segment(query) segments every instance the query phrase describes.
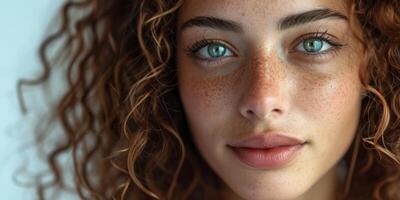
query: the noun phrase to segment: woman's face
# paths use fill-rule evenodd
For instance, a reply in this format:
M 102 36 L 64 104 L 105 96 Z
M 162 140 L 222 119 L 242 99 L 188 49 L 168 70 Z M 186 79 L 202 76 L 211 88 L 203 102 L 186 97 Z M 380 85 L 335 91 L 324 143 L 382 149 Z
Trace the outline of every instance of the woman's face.
M 256 0 L 186 0 L 179 13 L 177 41 L 177 62 L 179 91 L 193 139 L 202 156 L 227 186 L 228 195 L 257 200 L 268 199 L 329 199 L 319 195 L 332 195 L 336 174 L 336 166 L 351 144 L 358 125 L 362 89 L 358 75 L 361 53 L 361 46 L 351 33 L 344 2 L 333 0 L 293 0 L 289 1 L 275 0 L 264 1 Z

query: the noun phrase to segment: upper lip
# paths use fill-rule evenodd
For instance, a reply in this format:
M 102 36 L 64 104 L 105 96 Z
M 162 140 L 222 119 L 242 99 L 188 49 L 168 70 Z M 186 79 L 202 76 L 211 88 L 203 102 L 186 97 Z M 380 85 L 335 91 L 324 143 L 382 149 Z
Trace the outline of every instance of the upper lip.
M 272 132 L 265 132 L 267 133 L 257 134 L 252 134 L 252 136 L 243 139 L 232 143 L 233 144 L 229 144 L 229 146 L 239 148 L 249 148 L 260 149 L 273 148 L 283 146 L 292 146 L 302 144 L 306 143 L 305 142 L 305 141 L 300 139 L 288 136 L 282 133 Z

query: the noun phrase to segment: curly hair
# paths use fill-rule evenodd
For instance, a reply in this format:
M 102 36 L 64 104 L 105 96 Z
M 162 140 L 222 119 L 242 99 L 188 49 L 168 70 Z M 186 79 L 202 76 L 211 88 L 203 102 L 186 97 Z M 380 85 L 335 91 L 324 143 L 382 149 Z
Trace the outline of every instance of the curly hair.
M 46 154 L 47 162 L 54 180 L 49 183 L 37 182 L 37 192 L 40 199 L 46 199 L 46 192 L 53 188 L 68 190 L 68 186 L 63 166 L 60 157 L 67 154 L 72 156 L 74 177 L 73 190 L 83 199 L 218 199 L 221 181 L 201 158 L 193 143 L 185 119 L 177 88 L 175 61 L 175 37 L 177 13 L 184 0 L 123 1 L 91 0 L 68 1 L 64 4 L 60 13 L 61 25 L 57 31 L 47 37 L 40 47 L 40 57 L 44 71 L 36 80 L 21 80 L 19 84 L 20 96 L 22 85 L 43 85 L 50 82 L 51 73 L 57 66 L 64 70 L 67 85 L 61 99 L 57 101 L 50 122 L 59 124 L 63 130 L 57 137 L 54 148 Z M 400 2 L 396 0 L 373 1 L 369 0 L 347 0 L 350 23 L 354 33 L 364 46 L 364 62 L 359 74 L 363 86 L 367 93 L 362 102 L 362 111 L 356 138 L 345 156 L 348 169 L 343 199 L 400 199 L 400 16 Z M 44 142 L 49 133 L 36 131 L 38 147 Z M 49 55 L 48 51 L 57 42 L 62 43 L 58 52 Z M 82 15 L 75 14 L 82 11 Z

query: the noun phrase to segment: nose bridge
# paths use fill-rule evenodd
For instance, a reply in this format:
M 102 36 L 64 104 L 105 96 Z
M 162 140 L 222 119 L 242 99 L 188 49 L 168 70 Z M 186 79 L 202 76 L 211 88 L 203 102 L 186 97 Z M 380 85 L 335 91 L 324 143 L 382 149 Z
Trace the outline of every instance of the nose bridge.
M 257 56 L 250 60 L 248 67 L 250 76 L 249 80 L 250 84 L 249 92 L 250 90 L 257 95 L 262 95 L 266 96 L 277 95 L 273 93 L 278 93 L 282 90 L 284 86 L 283 84 L 287 76 L 286 71 L 287 70 L 282 62 L 275 56 Z
M 269 116 L 272 114 L 283 114 L 288 110 L 287 83 L 287 70 L 284 64 L 277 56 L 263 54 L 265 55 L 257 55 L 249 60 L 247 68 L 247 87 L 243 95 L 241 104 L 240 111 L 245 117 L 250 118 L 256 117 L 259 118 L 264 118 Z

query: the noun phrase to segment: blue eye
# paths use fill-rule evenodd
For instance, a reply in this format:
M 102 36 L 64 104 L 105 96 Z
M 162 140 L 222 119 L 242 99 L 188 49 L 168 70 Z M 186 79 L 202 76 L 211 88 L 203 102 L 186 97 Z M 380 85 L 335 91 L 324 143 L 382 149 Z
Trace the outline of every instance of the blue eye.
M 232 56 L 234 55 L 232 51 L 230 50 L 225 46 L 221 44 L 217 43 L 210 43 L 200 48 L 197 52 L 200 57 L 204 59 L 214 59 L 222 57 L 227 57 Z
M 309 53 L 320 53 L 328 50 L 333 47 L 332 46 L 330 43 L 323 39 L 317 38 L 309 38 L 311 39 L 307 39 L 300 43 L 296 48 L 297 50 Z

